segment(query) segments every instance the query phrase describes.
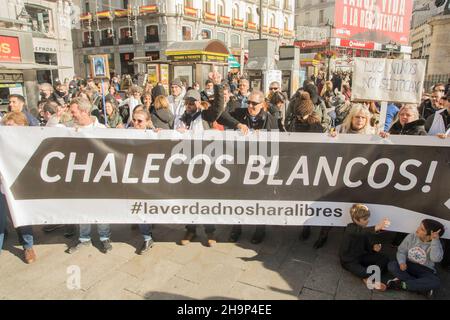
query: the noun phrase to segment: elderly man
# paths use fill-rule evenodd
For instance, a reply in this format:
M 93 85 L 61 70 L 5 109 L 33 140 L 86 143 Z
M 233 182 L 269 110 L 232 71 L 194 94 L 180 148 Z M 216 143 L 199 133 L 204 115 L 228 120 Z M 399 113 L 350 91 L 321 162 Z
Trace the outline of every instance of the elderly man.
M 444 96 L 445 92 L 445 88 L 444 84 L 439 83 L 434 86 L 433 87 L 432 93 L 430 99 L 428 100 L 423 101 L 420 106 L 419 109 L 420 114 L 423 119 L 427 119 L 438 110 L 442 109 L 443 107 L 440 103 L 440 99 Z
M 174 116 L 174 127 L 177 128 L 180 126 L 180 119 L 183 114 L 184 114 L 185 110 L 184 96 L 183 91 L 183 87 L 182 82 L 178 79 L 176 79 L 172 81 L 171 86 L 171 93 L 173 94 L 168 97 L 170 110 Z
M 246 128 L 254 130 L 278 130 L 278 123 L 276 118 L 264 110 L 264 104 L 265 100 L 263 91 L 253 90 L 248 97 L 248 102 L 247 100 L 248 109 L 238 108 L 231 112 L 230 115 Z M 261 226 L 257 226 L 254 234 L 251 240 L 252 243 L 257 244 L 262 242 L 265 236 L 265 225 Z M 229 239 L 230 242 L 234 242 L 238 241 L 242 231 L 241 225 L 234 225 L 231 232 Z M 228 123 L 227 121 L 226 126 L 231 127 L 240 128 L 232 123 L 234 122 Z M 222 115 L 222 119 L 227 119 L 228 116 L 225 111 Z
M 75 98 L 70 103 L 70 110 L 74 123 L 74 127 L 81 129 L 92 128 L 105 128 L 104 125 L 99 123 L 96 117 L 91 116 L 92 105 L 86 98 Z M 80 227 L 80 234 L 78 243 L 68 249 L 67 253 L 71 254 L 91 245 L 91 224 L 82 224 Z M 103 253 L 107 253 L 112 250 L 112 246 L 110 242 L 110 228 L 109 224 L 98 224 L 97 227 L 102 246 L 101 250 Z
M 11 94 L 9 97 L 9 111 L 12 112 L 20 112 L 24 113 L 27 119 L 30 126 L 39 126 L 39 121 L 25 109 L 25 98 L 21 95 L 15 94 Z

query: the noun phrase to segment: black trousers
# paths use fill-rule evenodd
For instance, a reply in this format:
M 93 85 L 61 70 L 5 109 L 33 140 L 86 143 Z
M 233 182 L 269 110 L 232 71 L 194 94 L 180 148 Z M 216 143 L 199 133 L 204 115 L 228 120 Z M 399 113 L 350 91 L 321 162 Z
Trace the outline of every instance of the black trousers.
M 380 269 L 382 273 L 386 270 L 388 265 L 389 261 L 388 257 L 381 253 L 369 253 L 362 256 L 356 261 L 348 262 L 341 262 L 343 268 L 360 278 L 363 279 L 370 277 L 372 274 L 367 271 L 368 266 L 377 265 Z
M 209 224 L 207 225 L 203 225 L 206 233 L 214 233 L 216 229 L 215 226 L 216 225 Z M 194 233 L 196 233 L 196 229 L 198 225 L 192 224 L 190 225 L 186 225 L 187 232 L 188 231 Z
M 265 234 L 265 225 L 257 225 L 255 230 L 255 234 Z M 235 233 L 240 234 L 242 233 L 242 225 L 233 225 L 231 233 Z

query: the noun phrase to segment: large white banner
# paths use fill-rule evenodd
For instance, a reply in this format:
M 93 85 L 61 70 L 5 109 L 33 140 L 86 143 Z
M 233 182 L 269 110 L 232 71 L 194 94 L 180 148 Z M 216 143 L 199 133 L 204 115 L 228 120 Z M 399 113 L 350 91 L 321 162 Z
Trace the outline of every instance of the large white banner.
M 236 132 L 206 131 L 198 134 L 169 131 L 156 132 L 136 130 L 110 129 L 75 130 L 62 128 L 12 127 L 0 127 L 0 170 L 3 185 L 15 225 L 102 223 L 138 223 L 309 225 L 344 226 L 350 222 L 349 209 L 353 203 L 366 203 L 372 212 L 371 222 L 375 223 L 387 216 L 392 222 L 391 231 L 414 232 L 422 219 L 432 217 L 450 228 L 449 141 L 433 137 L 393 136 L 389 139 L 366 135 L 343 135 L 333 138 L 325 134 L 296 134 L 253 132 L 246 136 Z
M 426 60 L 415 59 L 411 60 L 368 58 L 354 58 L 354 64 L 352 86 L 352 100 L 364 100 L 394 102 L 405 103 L 420 103 L 424 83 L 424 79 L 426 67 Z

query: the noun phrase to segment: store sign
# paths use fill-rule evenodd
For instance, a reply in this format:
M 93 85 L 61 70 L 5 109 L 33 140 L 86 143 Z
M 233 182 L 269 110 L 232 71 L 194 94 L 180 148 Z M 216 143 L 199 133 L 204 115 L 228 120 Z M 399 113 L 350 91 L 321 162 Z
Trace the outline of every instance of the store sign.
M 375 46 L 374 42 L 366 42 L 351 40 L 344 39 L 340 39 L 340 46 L 343 47 L 353 48 L 362 49 L 373 50 Z
M 170 60 L 175 61 L 201 61 L 201 55 L 175 55 L 177 56 L 173 56 L 169 57 Z
M 368 1 L 354 0 L 335 0 L 335 17 L 334 21 L 336 37 L 355 40 L 372 41 L 382 43 L 387 43 L 391 41 L 402 44 L 408 44 L 410 31 L 410 22 L 412 14 L 413 1 L 409 0 L 372 0 Z
M 21 60 L 21 55 L 20 51 L 19 38 L 15 37 L 4 36 L 0 36 L 0 61 L 15 62 L 20 62 Z
M 34 46 L 34 52 L 39 53 L 57 53 L 57 51 L 55 47 L 39 46 Z
M 18 72 L 17 74 L 13 73 L 0 73 L 0 83 L 10 83 L 23 82 L 23 74 L 21 73 L 19 74 Z
M 328 45 L 328 41 L 326 40 L 324 40 L 320 41 L 295 41 L 293 45 L 302 49 L 317 48 L 319 48 L 324 47 Z
M 382 46 L 382 50 L 385 51 L 387 51 L 400 52 L 401 48 L 401 46 L 393 44 L 383 44 Z

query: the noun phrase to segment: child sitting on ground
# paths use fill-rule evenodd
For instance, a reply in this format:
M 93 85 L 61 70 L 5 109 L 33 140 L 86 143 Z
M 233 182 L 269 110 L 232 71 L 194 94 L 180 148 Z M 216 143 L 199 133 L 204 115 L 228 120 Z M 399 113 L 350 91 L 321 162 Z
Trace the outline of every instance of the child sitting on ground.
M 349 211 L 353 222 L 347 225 L 341 245 L 339 254 L 341 263 L 343 268 L 360 278 L 367 286 L 367 280 L 373 273 L 368 271 L 368 267 L 375 265 L 379 267 L 382 273 L 386 268 L 389 260 L 384 254 L 380 253 L 381 249 L 381 244 L 373 242 L 375 234 L 387 228 L 390 224 L 389 220 L 385 219 L 373 227 L 367 227 L 369 222 L 370 214 L 368 207 L 362 204 L 354 204 Z M 376 282 L 373 287 L 368 288 L 382 291 L 386 291 L 386 285 L 381 282 Z
M 443 249 L 439 238 L 444 234 L 444 227 L 440 222 L 430 219 L 424 219 L 415 232 L 408 235 L 399 246 L 397 254 L 397 261 L 389 262 L 388 269 L 396 277 L 388 282 L 388 288 L 393 289 L 401 289 L 424 293 L 427 297 L 432 298 L 436 289 L 440 287 L 440 280 L 436 273 L 435 264 L 440 262 L 443 257 Z

